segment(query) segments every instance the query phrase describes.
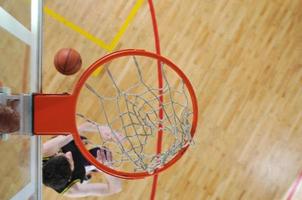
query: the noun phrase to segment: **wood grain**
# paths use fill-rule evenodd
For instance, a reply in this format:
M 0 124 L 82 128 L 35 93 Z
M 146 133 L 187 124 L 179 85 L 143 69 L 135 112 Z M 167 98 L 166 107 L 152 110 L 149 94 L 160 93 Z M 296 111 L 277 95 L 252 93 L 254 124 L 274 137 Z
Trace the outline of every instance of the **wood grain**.
M 174 61 L 189 77 L 196 90 L 199 106 L 199 120 L 195 144 L 175 166 L 160 175 L 157 196 L 158 200 L 207 199 L 212 200 L 225 199 L 258 200 L 281 199 L 297 176 L 302 168 L 302 147 L 302 17 L 301 12 L 302 4 L 301 0 L 256 0 L 252 1 L 242 0 L 166 0 L 164 1 L 154 1 L 157 17 L 163 55 Z M 81 1 L 77 0 L 46 0 L 45 5 L 102 40 L 109 43 L 127 16 L 135 2 L 120 0 L 115 1 L 105 0 L 101 2 L 96 0 Z M 58 49 L 64 47 L 73 47 L 81 53 L 83 60 L 83 70 L 98 58 L 108 53 L 84 37 L 46 15 L 44 19 L 43 84 L 43 91 L 53 93 L 71 91 L 73 83 L 80 76 L 66 77 L 57 73 L 53 66 L 53 56 Z M 146 1 L 121 39 L 116 49 L 141 48 L 154 51 L 154 43 L 150 15 Z M 123 191 L 119 194 L 103 199 L 149 199 L 152 179 L 134 181 L 123 181 Z M 45 188 L 43 191 L 45 199 L 67 199 Z M 94 200 L 98 198 L 82 198 Z
M 163 200 L 178 199 L 254 199 L 265 200 L 282 198 L 301 170 L 302 160 L 300 155 L 302 150 L 302 48 L 302 29 L 301 0 L 272 1 L 266 0 L 245 1 L 233 0 L 210 1 L 184 0 L 154 1 L 160 34 L 162 54 L 175 62 L 190 78 L 197 94 L 199 106 L 199 120 L 195 144 L 177 164 L 159 176 L 157 199 Z M 45 5 L 63 15 L 72 22 L 81 26 L 94 35 L 109 43 L 112 38 L 136 1 L 91 1 L 46 1 Z M 80 35 L 45 15 L 44 38 L 44 61 L 43 68 L 44 92 L 61 92 L 70 90 L 77 77 L 68 78 L 56 73 L 52 65 L 52 59 L 56 49 L 70 46 L 81 51 L 85 67 L 107 52 Z M 150 15 L 146 1 L 121 39 L 116 49 L 133 48 L 140 48 L 155 51 Z M 151 179 L 134 181 L 123 181 L 123 191 L 119 194 L 103 199 L 148 199 L 151 188 Z M 44 193 L 45 199 L 66 199 L 45 188 Z M 92 200 L 98 198 L 83 198 Z

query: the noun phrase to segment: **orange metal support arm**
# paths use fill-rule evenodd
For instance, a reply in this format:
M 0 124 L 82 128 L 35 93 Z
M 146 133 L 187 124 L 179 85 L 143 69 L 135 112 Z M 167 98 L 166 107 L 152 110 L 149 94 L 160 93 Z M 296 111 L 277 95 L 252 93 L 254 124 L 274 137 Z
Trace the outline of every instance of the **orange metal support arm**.
M 33 130 L 34 134 L 39 135 L 67 135 L 73 133 L 75 133 L 76 129 L 75 114 L 75 96 L 68 94 L 57 95 L 47 94 L 35 94 L 33 97 Z

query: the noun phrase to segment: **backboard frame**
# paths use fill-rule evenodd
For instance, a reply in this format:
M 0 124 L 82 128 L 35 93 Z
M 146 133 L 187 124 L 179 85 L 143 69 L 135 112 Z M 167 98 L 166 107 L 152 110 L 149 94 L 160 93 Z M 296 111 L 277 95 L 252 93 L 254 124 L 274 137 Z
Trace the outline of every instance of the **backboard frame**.
M 11 15 L 7 12 L 0 6 L 0 26 L 8 32 L 25 43 L 30 46 L 31 51 L 30 62 L 30 93 L 41 92 L 41 88 L 42 69 L 41 71 L 42 58 L 41 54 L 42 50 L 42 32 L 43 10 L 43 0 L 31 0 L 31 30 L 29 30 Z M 33 199 L 42 200 L 42 169 L 41 140 L 40 136 L 31 136 L 30 141 L 31 146 L 30 151 L 31 158 L 30 163 L 30 175 L 31 179 L 30 182 L 11 198 L 13 200 L 34 198 Z

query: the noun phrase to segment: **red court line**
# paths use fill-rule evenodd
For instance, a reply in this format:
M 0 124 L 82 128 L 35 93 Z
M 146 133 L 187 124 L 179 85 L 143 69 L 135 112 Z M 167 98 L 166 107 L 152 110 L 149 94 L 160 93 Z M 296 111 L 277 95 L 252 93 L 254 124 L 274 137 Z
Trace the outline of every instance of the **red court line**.
M 161 54 L 160 49 L 160 43 L 159 39 L 158 28 L 157 24 L 155 11 L 152 0 L 148 0 L 149 8 L 151 16 L 155 43 L 156 52 L 159 56 Z M 157 142 L 157 150 L 156 148 L 157 154 L 161 153 L 162 145 L 162 137 L 163 133 L 162 128 L 162 124 L 159 124 L 159 128 Z M 158 179 L 158 174 L 155 174 L 153 178 L 152 188 L 151 195 L 150 199 L 153 200 L 155 199 L 156 192 Z M 161 64 L 159 60 L 157 63 L 158 67 L 157 72 L 158 70 L 158 87 L 161 88 L 163 88 L 163 79 L 162 75 Z M 162 107 L 163 99 L 162 90 L 160 88 L 159 92 L 160 99 L 159 102 L 159 109 L 160 107 L 159 113 L 159 115 L 160 121 L 163 117 L 163 111 L 161 107 Z
M 298 187 L 301 183 L 302 179 L 302 171 L 301 171 L 298 177 L 294 183 L 289 190 L 289 194 L 287 198 L 287 200 L 291 200 L 296 191 Z

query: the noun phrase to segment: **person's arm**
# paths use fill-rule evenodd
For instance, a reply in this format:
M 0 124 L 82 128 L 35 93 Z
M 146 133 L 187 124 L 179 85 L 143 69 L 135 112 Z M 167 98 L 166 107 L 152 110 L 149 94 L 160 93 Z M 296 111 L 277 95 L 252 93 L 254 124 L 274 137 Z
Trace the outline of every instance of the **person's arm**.
M 111 195 L 117 193 L 121 191 L 121 181 L 120 179 L 107 174 L 103 173 L 107 181 L 107 183 L 100 183 L 82 184 L 78 183 L 74 185 L 65 193 L 63 194 L 69 197 L 76 197 L 97 196 L 106 196 Z M 113 167 L 111 166 L 112 160 L 112 155 L 110 151 L 108 150 L 102 149 L 97 152 L 97 160 L 107 165 Z
M 73 140 L 73 139 L 72 135 L 68 135 L 66 136 L 60 135 L 62 136 L 58 136 L 52 139 L 47 141 L 43 144 L 43 148 L 42 153 L 43 153 L 43 157 L 46 157 L 51 156 L 56 154 L 60 149 L 71 141 Z
M 86 122 L 82 124 L 78 127 L 79 132 L 93 132 L 100 133 L 101 136 L 103 140 L 111 140 L 111 139 L 116 142 L 119 141 L 121 143 L 125 136 L 123 134 L 112 130 L 109 126 L 105 125 L 100 125 L 94 124 L 90 122 Z
M 110 180 L 116 182 L 115 184 L 111 183 L 112 184 L 99 183 L 95 183 L 85 184 L 77 183 L 70 188 L 64 195 L 68 197 L 72 197 L 74 198 L 78 197 L 97 196 L 108 196 L 117 193 L 121 191 L 120 181 L 114 180 Z M 113 177 L 112 177 L 114 179 L 118 179 Z

